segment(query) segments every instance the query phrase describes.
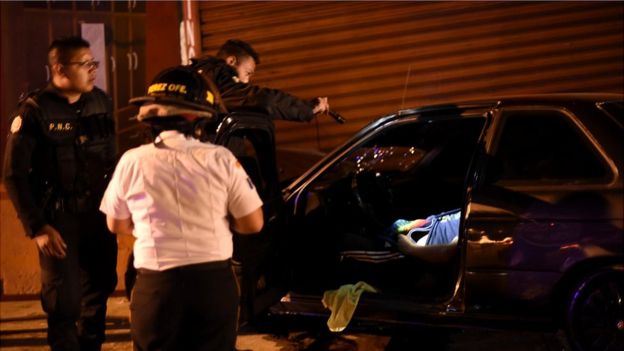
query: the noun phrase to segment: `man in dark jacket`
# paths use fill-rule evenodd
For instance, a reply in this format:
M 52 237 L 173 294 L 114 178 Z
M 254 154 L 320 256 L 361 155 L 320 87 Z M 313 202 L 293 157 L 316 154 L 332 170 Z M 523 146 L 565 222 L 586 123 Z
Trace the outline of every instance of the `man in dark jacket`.
M 98 65 L 93 57 L 88 42 L 78 37 L 55 40 L 48 50 L 48 62 L 52 79 L 45 89 L 30 94 L 19 105 L 19 109 L 13 116 L 7 143 L 4 165 L 4 179 L 7 191 L 28 236 L 33 239 L 38 248 L 42 283 L 41 298 L 42 306 L 48 317 L 48 341 L 52 350 L 100 350 L 104 337 L 107 299 L 116 286 L 116 269 L 117 245 L 115 237 L 107 230 L 104 216 L 98 210 L 99 202 L 114 168 L 116 153 L 114 131 L 110 100 L 103 91 L 93 86 Z
M 276 89 L 256 86 L 250 83 L 252 77 L 255 72 L 256 65 L 260 63 L 259 54 L 247 43 L 241 40 L 231 39 L 223 44 L 215 57 L 208 56 L 194 61 L 192 65 L 203 75 L 214 82 L 221 95 L 222 101 L 228 110 L 235 110 L 240 107 L 249 108 L 257 108 L 265 110 L 271 118 L 293 121 L 310 121 L 316 114 L 327 113 L 330 109 L 327 97 L 319 97 L 309 100 L 305 100 Z

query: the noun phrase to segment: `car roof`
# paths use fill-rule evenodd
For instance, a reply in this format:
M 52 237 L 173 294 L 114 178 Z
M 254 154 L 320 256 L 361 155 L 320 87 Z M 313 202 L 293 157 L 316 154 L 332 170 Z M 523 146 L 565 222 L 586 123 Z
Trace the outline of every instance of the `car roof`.
M 313 173 L 312 171 L 346 147 L 354 141 L 373 130 L 390 122 L 417 115 L 420 118 L 435 120 L 439 117 L 446 117 L 450 115 L 460 118 L 482 116 L 496 106 L 543 105 L 549 105 L 565 107 L 580 103 L 589 104 L 611 101 L 624 101 L 624 94 L 612 93 L 559 93 L 557 94 L 535 94 L 504 96 L 494 98 L 433 105 L 427 105 L 412 109 L 406 109 L 379 117 L 373 120 L 354 134 L 342 144 L 330 151 L 325 157 L 303 174 L 289 186 L 283 190 L 290 192 L 301 184 L 303 180 Z
M 550 104 L 565 105 L 575 102 L 584 102 L 591 103 L 611 101 L 620 101 L 624 100 L 624 94 L 612 93 L 559 93 L 555 94 L 537 94 L 515 95 L 487 98 L 475 100 L 469 100 L 452 103 L 428 105 L 410 109 L 405 109 L 398 111 L 397 116 L 408 115 L 419 113 L 426 113 L 441 112 L 451 110 L 470 110 L 491 107 L 498 105 L 501 106 L 512 104 L 528 105 L 533 104 Z

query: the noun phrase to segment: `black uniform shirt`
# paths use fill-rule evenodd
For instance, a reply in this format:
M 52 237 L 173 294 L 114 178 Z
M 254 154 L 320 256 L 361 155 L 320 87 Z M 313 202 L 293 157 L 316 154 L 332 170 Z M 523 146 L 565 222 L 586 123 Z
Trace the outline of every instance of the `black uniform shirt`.
M 103 91 L 97 88 L 88 93 L 82 94 L 79 100 L 71 105 L 51 84 L 47 88 L 31 94 L 19 104 L 18 110 L 13 116 L 6 146 L 4 162 L 4 180 L 8 193 L 28 236 L 33 237 L 49 220 L 50 212 L 60 199 L 93 198 L 95 210 L 114 167 L 116 154 L 112 113 L 110 100 Z
M 250 108 L 257 108 L 265 110 L 271 118 L 294 121 L 309 121 L 314 118 L 313 108 L 317 105 L 315 100 L 305 100 L 276 89 L 265 88 L 250 84 L 238 82 L 237 71 L 221 59 L 214 57 L 206 57 L 194 62 L 193 66 L 197 68 L 205 77 L 212 78 L 220 92 L 224 103 L 229 110 L 235 110 L 239 107 Z

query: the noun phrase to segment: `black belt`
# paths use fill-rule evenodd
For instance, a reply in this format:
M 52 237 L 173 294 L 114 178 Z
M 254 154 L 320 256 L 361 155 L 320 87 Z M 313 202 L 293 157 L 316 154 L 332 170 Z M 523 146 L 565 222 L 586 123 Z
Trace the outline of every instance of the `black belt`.
M 84 213 L 92 211 L 95 207 L 93 206 L 95 202 L 91 197 L 60 197 L 55 200 L 54 206 L 54 210 L 71 213 L 77 214 L 78 213 Z
M 137 271 L 140 274 L 170 273 L 181 272 L 195 272 L 216 270 L 229 268 L 231 265 L 231 259 L 226 259 L 228 260 L 207 262 L 195 264 L 186 265 L 172 268 L 162 271 L 152 270 L 144 268 L 138 268 Z

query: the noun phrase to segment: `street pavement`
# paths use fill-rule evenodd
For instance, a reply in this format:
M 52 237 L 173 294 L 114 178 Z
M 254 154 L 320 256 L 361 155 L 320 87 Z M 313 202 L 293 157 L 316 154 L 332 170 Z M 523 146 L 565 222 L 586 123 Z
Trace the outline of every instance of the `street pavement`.
M 524 351 L 528 350 L 541 351 L 555 351 L 566 350 L 561 333 L 521 332 L 481 330 L 459 330 L 425 328 L 412 332 L 408 335 L 389 336 L 357 333 L 344 333 L 334 334 L 324 330 L 283 330 L 279 335 L 273 334 L 242 332 L 237 341 L 237 350 L 242 351 L 399 351 L 424 350 L 467 350 L 482 351 L 491 350 Z M 48 350 L 45 338 L 46 321 L 38 300 L 0 301 L 0 349 L 11 351 L 39 351 Z M 121 297 L 109 298 L 107 320 L 107 339 L 103 347 L 103 351 L 132 351 L 129 329 L 129 311 L 127 299 Z

